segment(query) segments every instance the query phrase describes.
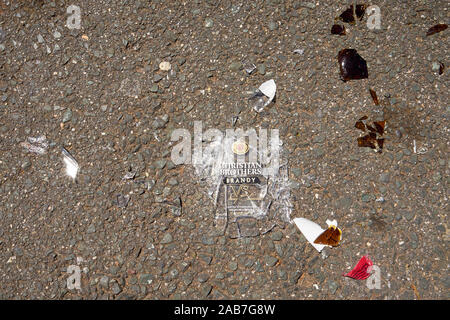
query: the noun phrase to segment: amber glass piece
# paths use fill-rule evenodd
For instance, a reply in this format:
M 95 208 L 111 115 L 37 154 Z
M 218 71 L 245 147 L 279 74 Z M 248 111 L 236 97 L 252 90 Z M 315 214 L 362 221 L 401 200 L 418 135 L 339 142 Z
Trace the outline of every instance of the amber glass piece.
M 366 129 L 364 123 L 362 121 L 358 121 L 355 123 L 355 127 L 360 130 L 365 131 L 366 131 Z
M 378 122 L 373 122 L 374 125 L 376 129 L 376 132 L 380 134 L 381 135 L 385 134 L 384 133 L 385 121 L 376 121 Z
M 371 147 L 369 148 L 375 149 L 376 147 L 375 145 L 376 139 L 369 135 L 364 135 L 366 136 L 360 137 L 357 140 L 359 148 L 360 147 Z
M 440 32 L 448 28 L 448 25 L 446 24 L 438 24 L 430 28 L 427 32 L 426 36 L 429 36 Z
M 316 244 L 320 244 L 334 246 L 338 246 L 339 242 L 340 242 L 341 238 L 342 231 L 338 228 L 334 226 L 330 226 L 330 227 L 318 236 L 314 242 Z
M 371 89 L 369 89 L 369 91 L 373 100 L 373 102 L 376 104 L 374 105 L 379 105 L 379 101 L 377 95 L 375 91 Z

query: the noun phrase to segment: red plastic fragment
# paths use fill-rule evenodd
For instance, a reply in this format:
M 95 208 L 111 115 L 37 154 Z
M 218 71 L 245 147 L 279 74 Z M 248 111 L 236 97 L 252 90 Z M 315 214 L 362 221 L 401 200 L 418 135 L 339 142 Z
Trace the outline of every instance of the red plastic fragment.
M 370 260 L 368 256 L 363 256 L 357 264 L 353 270 L 352 270 L 348 273 L 342 275 L 344 276 L 359 280 L 363 280 L 368 278 L 370 276 L 371 266 L 373 266 L 373 262 Z

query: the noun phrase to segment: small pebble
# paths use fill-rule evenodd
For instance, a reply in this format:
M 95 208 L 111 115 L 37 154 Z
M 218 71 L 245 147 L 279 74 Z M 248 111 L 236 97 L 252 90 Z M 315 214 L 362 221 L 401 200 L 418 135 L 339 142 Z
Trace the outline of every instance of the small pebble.
M 167 235 L 166 233 L 161 241 L 161 244 L 167 244 L 171 242 L 172 242 L 173 238 L 171 234 L 169 233 L 167 233 Z
M 171 65 L 170 62 L 164 61 L 159 64 L 159 69 L 163 71 L 169 71 L 171 69 Z
M 212 27 L 214 23 L 212 19 L 210 18 L 206 18 L 205 21 L 205 27 L 210 28 Z

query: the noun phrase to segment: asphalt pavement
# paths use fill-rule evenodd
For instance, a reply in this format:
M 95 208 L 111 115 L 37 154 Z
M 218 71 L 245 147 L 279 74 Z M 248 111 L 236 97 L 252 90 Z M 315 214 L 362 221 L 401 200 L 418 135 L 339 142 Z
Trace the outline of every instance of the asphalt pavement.
M 449 124 L 449 29 L 427 36 L 430 27 L 450 21 L 448 0 L 380 0 L 358 4 L 375 5 L 379 10 L 379 27 L 370 26 L 368 12 L 353 24 L 335 20 L 354 1 L 223 1 L 133 1 L 121 0 L 1 1 L 0 6 L 0 299 L 394 299 L 449 299 L 448 244 Z M 221 217 L 217 210 L 227 209 L 222 195 L 215 199 L 212 182 L 201 176 L 193 163 L 174 163 L 172 154 L 175 143 L 171 138 L 175 129 L 186 129 L 194 142 L 194 126 L 200 120 L 204 132 L 212 127 L 224 133 L 231 128 L 279 130 L 284 177 L 275 184 L 266 208 L 257 218 L 232 219 L 231 213 Z M 326 220 L 336 220 L 343 234 L 338 246 L 316 251 L 292 221 L 302 216 L 326 228 Z M 337 56 L 342 49 L 355 49 L 367 65 L 368 77 L 343 82 Z M 366 124 L 385 120 L 382 149 L 358 146 L 358 138 L 365 134 L 354 123 L 367 116 Z M 343 276 L 366 254 L 373 262 L 379 285 Z M 276 97 L 257 113 L 251 98 L 262 83 L 272 79 L 276 85 Z M 345 34 L 339 35 L 330 32 L 334 23 L 345 26 Z M 380 102 L 376 105 L 368 89 L 375 91 Z

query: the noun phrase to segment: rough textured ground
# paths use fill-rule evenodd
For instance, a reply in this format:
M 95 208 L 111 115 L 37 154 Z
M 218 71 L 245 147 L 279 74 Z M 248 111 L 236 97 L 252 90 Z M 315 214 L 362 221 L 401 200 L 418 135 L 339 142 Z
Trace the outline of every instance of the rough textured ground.
M 432 67 L 440 62 L 449 65 L 448 30 L 425 38 L 428 27 L 449 21 L 448 1 L 374 0 L 381 10 L 382 30 L 368 30 L 365 18 L 355 26 L 347 26 L 347 36 L 330 35 L 331 24 L 351 1 L 234 1 L 83 1 L 2 1 L 0 5 L 0 253 L 0 297 L 6 299 L 221 299 L 225 298 L 284 299 L 449 299 L 450 278 L 448 274 L 448 120 L 450 115 L 448 69 L 441 76 Z M 193 129 L 193 121 L 202 120 L 204 128 L 230 129 L 232 116 L 240 113 L 237 128 L 261 127 L 279 129 L 289 160 L 293 217 L 306 217 L 324 226 L 327 218 L 336 218 L 344 234 L 341 246 L 317 253 L 294 225 L 278 226 L 266 234 L 249 238 L 234 239 L 216 232 L 211 200 L 189 165 L 172 165 L 170 135 L 174 128 Z M 364 114 L 375 120 L 388 118 L 385 147 L 381 155 L 357 146 L 354 122 Z M 369 79 L 345 82 L 339 81 L 338 51 L 354 47 L 368 63 Z M 367 289 L 365 282 L 341 277 L 353 267 L 364 253 L 369 255 L 381 271 L 381 289 Z M 276 101 L 258 115 L 248 103 L 249 93 L 267 79 L 274 79 L 278 87 Z M 61 147 L 67 148 L 81 166 L 77 184 L 64 174 Z M 44 134 L 51 145 L 45 155 L 27 153 L 20 143 Z M 81 30 L 68 30 L 66 8 L 73 3 L 81 8 Z M 81 290 L 66 288 L 67 269 L 71 265 L 81 266 Z M 254 62 L 258 70 L 248 76 L 240 64 L 246 59 Z M 367 89 L 373 88 L 388 109 L 373 104 Z M 117 206 L 117 194 L 130 194 L 127 208 Z M 182 198 L 182 215 L 164 200 L 173 201 Z M 172 72 L 159 70 L 160 61 L 170 61 Z M 121 180 L 128 171 L 138 172 L 133 180 Z M 292 52 L 303 48 L 303 54 Z

